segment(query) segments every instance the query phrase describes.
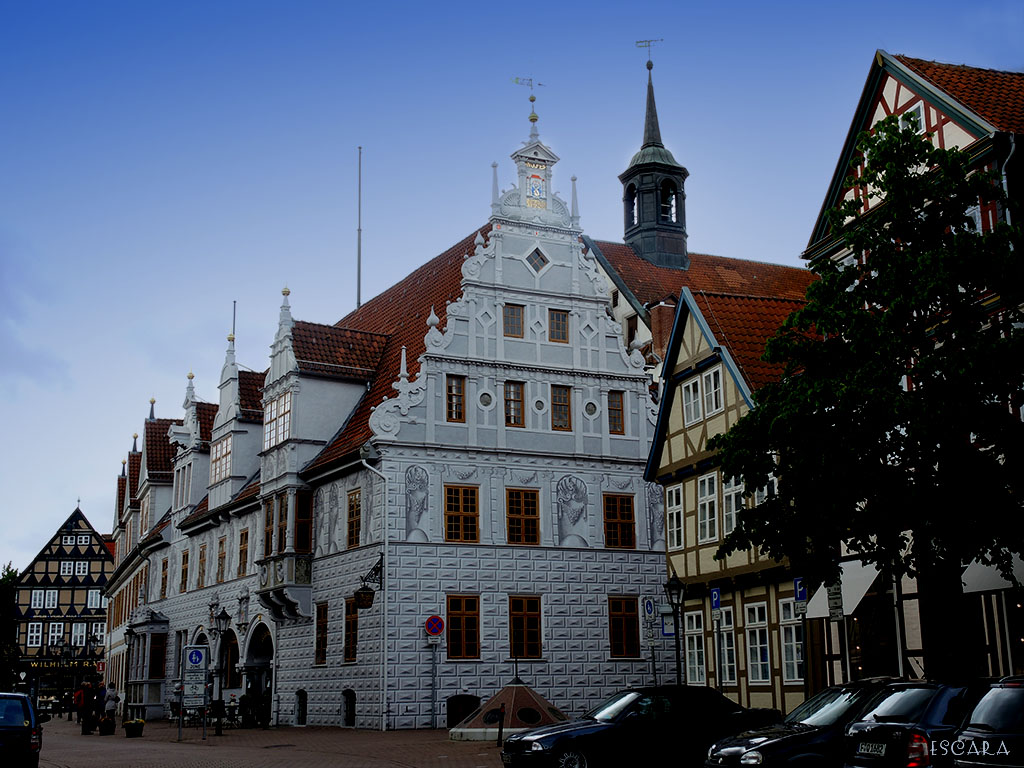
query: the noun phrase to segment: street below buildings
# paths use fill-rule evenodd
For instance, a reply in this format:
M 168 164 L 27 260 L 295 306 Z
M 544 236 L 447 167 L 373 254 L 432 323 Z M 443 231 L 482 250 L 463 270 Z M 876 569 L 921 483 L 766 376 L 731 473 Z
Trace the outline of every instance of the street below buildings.
M 500 751 L 494 742 L 454 742 L 448 740 L 446 730 L 411 730 L 386 732 L 320 727 L 225 730 L 223 736 L 214 736 L 211 724 L 203 741 L 201 727 L 183 729 L 182 742 L 177 742 L 177 725 L 162 721 L 147 722 L 142 738 L 127 739 L 120 725 L 113 736 L 82 735 L 78 723 L 56 718 L 45 724 L 40 765 L 49 768 L 85 768 L 92 765 L 110 768 L 218 768 L 302 768 L 327 765 L 342 765 L 346 768 L 497 768 L 501 766 Z

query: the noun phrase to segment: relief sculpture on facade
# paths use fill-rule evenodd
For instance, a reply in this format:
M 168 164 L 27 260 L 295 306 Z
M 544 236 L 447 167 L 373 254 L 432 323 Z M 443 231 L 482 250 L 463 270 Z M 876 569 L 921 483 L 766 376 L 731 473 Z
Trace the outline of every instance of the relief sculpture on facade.
M 430 539 L 422 526 L 426 523 L 423 519 L 427 511 L 427 502 L 429 494 L 429 477 L 427 472 L 422 466 L 411 466 L 406 471 L 406 541 L 425 542 Z
M 586 536 L 587 530 L 587 487 L 584 481 L 574 475 L 564 475 L 556 485 L 558 545 L 570 547 L 590 547 Z
M 656 483 L 646 483 L 646 506 L 648 533 L 648 540 L 652 550 L 665 550 L 664 527 L 665 518 L 664 511 L 664 488 Z

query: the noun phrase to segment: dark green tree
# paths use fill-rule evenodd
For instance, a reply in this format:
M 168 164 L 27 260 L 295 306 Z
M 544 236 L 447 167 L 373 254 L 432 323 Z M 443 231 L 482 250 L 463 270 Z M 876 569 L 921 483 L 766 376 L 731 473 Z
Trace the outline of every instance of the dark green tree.
M 719 555 L 756 546 L 774 558 L 786 558 L 811 583 L 833 582 L 838 576 L 838 559 L 844 550 L 876 564 L 887 577 L 916 576 L 921 595 L 929 674 L 949 672 L 959 638 L 951 631 L 945 644 L 928 624 L 942 616 L 945 628 L 963 625 L 967 617 L 957 615 L 962 566 L 976 559 L 996 564 L 1008 575 L 1013 554 L 1024 551 L 1024 425 L 1020 419 L 1024 378 L 1024 265 L 1020 228 L 1001 223 L 983 233 L 976 228 L 972 212 L 1007 203 L 998 177 L 974 170 L 965 152 L 940 149 L 891 117 L 860 137 L 859 148 L 867 159 L 863 172 L 847 179 L 852 195 L 828 216 L 831 229 L 855 259 L 847 266 L 825 258 L 810 267 L 821 277 L 808 288 L 806 306 L 792 314 L 766 347 L 765 359 L 785 366 L 782 378 L 755 393 L 755 407 L 715 442 L 726 474 L 742 477 L 749 492 L 777 478 L 775 495 L 741 515 L 736 529 L 724 542 Z
M 0 690 L 14 690 L 18 677 L 18 662 L 20 658 L 19 648 L 15 640 L 16 636 L 17 618 L 16 587 L 19 574 L 9 561 L 0 572 Z

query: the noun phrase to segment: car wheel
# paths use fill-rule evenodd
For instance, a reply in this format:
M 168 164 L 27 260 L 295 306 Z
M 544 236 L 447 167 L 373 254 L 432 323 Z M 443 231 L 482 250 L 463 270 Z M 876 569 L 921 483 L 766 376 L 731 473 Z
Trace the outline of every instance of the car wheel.
M 587 768 L 588 764 L 588 760 L 584 754 L 574 749 L 570 749 L 562 752 L 556 757 L 556 766 L 559 768 Z

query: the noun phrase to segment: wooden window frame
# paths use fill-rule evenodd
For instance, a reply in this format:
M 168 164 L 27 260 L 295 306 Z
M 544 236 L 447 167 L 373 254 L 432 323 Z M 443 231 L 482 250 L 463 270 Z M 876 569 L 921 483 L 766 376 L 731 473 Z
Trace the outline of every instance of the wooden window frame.
M 45 589 L 32 589 L 30 596 L 30 608 L 34 610 L 40 610 L 44 608 L 45 596 Z
M 539 490 L 533 489 L 507 488 L 506 496 L 507 543 L 517 545 L 540 545 Z
M 735 685 L 737 681 L 737 665 L 734 610 L 732 606 L 721 606 L 721 618 L 718 631 L 713 633 L 716 652 L 716 659 L 721 659 L 721 669 L 715 673 L 719 676 L 719 683 L 727 685 Z M 719 651 L 719 643 L 722 643 Z
M 608 429 L 610 434 L 625 435 L 625 421 L 624 417 L 625 405 L 625 392 L 620 390 L 613 390 L 608 393 Z
M 602 502 L 605 538 L 605 547 L 612 549 L 636 549 L 635 516 L 634 496 L 625 494 L 604 494 Z
M 638 600 L 636 596 L 608 596 L 610 654 L 611 658 L 640 658 L 639 623 L 639 615 Z
M 57 609 L 59 605 L 59 589 L 47 589 L 45 595 L 45 604 L 44 609 L 49 610 Z
M 570 323 L 569 310 L 549 308 L 548 327 L 548 341 L 555 343 L 568 344 L 570 339 Z
M 746 604 L 744 614 L 746 618 L 745 625 L 746 635 L 748 684 L 771 685 L 772 674 L 771 641 L 768 623 L 767 602 L 762 602 Z M 755 649 L 763 649 L 766 659 L 759 658 L 755 661 Z M 762 676 L 761 671 L 767 672 Z M 754 618 L 751 620 L 752 613 Z
M 319 602 L 315 604 L 315 629 L 314 652 L 314 665 L 325 665 L 327 661 L 328 621 L 328 602 Z
M 232 448 L 232 435 L 229 434 L 214 443 L 211 448 L 211 456 L 210 485 L 214 485 L 226 479 L 230 476 L 230 468 Z
M 507 338 L 524 338 L 525 330 L 525 306 L 517 304 L 504 304 L 502 308 L 502 322 L 503 336 Z
M 42 647 L 43 627 L 43 622 L 28 622 L 26 642 L 27 647 L 33 648 Z
M 744 485 L 737 477 L 731 477 L 723 480 L 722 489 L 723 510 L 722 515 L 722 535 L 728 535 L 734 530 L 740 512 L 744 507 Z
M 167 596 L 168 583 L 169 567 L 169 558 L 162 558 L 161 563 L 160 599 L 165 599 Z
M 249 543 L 249 527 L 242 527 L 239 533 L 239 554 L 236 575 L 239 577 L 247 575 Z
M 718 526 L 718 473 L 714 472 L 699 477 L 697 484 L 697 536 L 698 544 L 712 543 L 719 541 Z
M 703 373 L 701 377 L 701 386 L 703 397 L 704 418 L 724 411 L 724 400 L 722 366 L 719 365 Z
M 480 595 L 455 594 L 446 596 L 447 659 L 480 659 Z
M 681 384 L 681 389 L 684 426 L 690 426 L 702 420 L 702 404 L 700 376 L 695 376 Z
M 683 549 L 685 544 L 683 500 L 683 487 L 681 483 L 666 488 L 665 495 L 667 550 L 672 551 Z
M 269 557 L 273 554 L 274 512 L 274 499 L 271 497 L 264 500 L 263 504 L 264 508 L 263 555 L 264 558 Z
M 206 553 L 207 545 L 205 544 L 200 544 L 197 559 L 197 589 L 205 589 Z
M 571 386 L 552 384 L 551 389 L 551 427 L 553 431 L 572 432 L 572 399 L 573 391 Z
M 345 625 L 344 648 L 344 663 L 353 663 L 357 661 L 358 651 L 358 611 L 354 597 L 348 597 L 345 601 Z
M 446 378 L 446 421 L 453 423 L 466 423 L 466 376 L 462 375 L 448 374 Z
M 347 530 L 346 549 L 352 549 L 360 546 L 361 518 L 361 487 L 348 492 L 347 497 Z
M 684 613 L 683 620 L 683 627 L 685 648 L 686 680 L 688 685 L 707 685 L 706 651 L 704 629 L 704 616 L 702 611 L 689 611 Z
M 782 675 L 783 682 L 787 684 L 803 684 L 805 672 L 803 627 L 801 617 L 795 612 L 795 598 L 784 598 L 779 600 L 779 635 Z M 787 653 L 790 649 L 792 654 L 791 658 L 787 658 Z
M 181 554 L 179 582 L 179 593 L 185 593 L 188 591 L 188 586 L 190 551 L 189 549 L 184 549 Z
M 521 381 L 506 381 L 502 388 L 505 398 L 505 426 L 520 429 L 526 426 L 526 383 Z
M 287 544 L 288 512 L 288 493 L 279 493 L 276 498 L 277 522 L 276 540 L 277 553 L 282 553 L 286 550 Z
M 215 579 L 216 583 L 223 583 L 225 577 L 226 559 L 226 545 L 227 547 L 226 535 L 218 538 L 216 575 Z
M 475 486 L 455 485 L 444 485 L 445 521 L 445 542 L 479 543 L 479 487 Z M 467 510 L 469 500 L 471 503 L 471 512 Z
M 509 631 L 510 657 L 514 659 L 542 659 L 542 612 L 541 597 L 537 595 L 509 595 Z

